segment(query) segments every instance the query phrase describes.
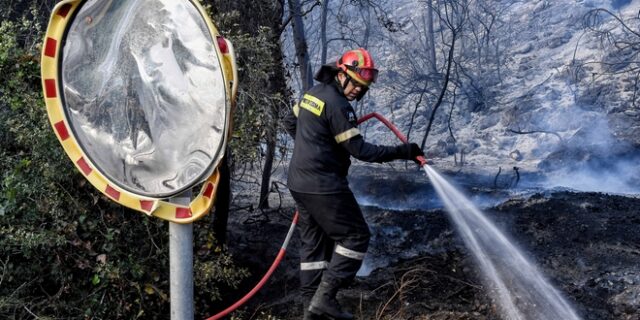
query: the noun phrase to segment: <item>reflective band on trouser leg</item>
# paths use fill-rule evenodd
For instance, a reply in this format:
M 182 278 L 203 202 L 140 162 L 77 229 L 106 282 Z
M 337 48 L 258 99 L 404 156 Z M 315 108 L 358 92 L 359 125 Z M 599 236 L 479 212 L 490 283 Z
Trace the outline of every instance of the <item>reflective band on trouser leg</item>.
M 357 260 L 363 260 L 364 256 L 365 256 L 365 252 L 360 252 L 349 249 L 341 246 L 342 245 L 337 245 L 335 249 L 336 253 L 349 258 Z
M 328 261 L 318 261 L 314 262 L 302 262 L 300 265 L 300 292 L 302 300 L 308 302 L 312 297 L 317 289 L 322 277 L 323 273 L 328 267 Z
M 328 266 L 328 261 L 319 261 L 315 262 L 305 262 L 301 263 L 300 267 L 301 271 L 318 270 L 322 270 L 327 268 Z
M 334 137 L 337 143 L 340 143 L 346 141 L 351 138 L 356 136 L 360 134 L 360 133 L 359 129 L 355 128 L 352 128 L 348 130 L 339 134 Z

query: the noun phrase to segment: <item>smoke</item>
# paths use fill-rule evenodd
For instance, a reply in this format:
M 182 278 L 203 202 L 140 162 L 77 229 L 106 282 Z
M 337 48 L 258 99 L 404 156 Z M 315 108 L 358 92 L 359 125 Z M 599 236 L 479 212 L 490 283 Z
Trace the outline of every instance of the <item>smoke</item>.
M 371 206 L 383 209 L 395 211 L 422 210 L 428 210 L 443 207 L 442 201 L 434 194 L 430 196 L 425 196 L 425 192 L 413 192 L 409 195 L 405 194 L 391 194 L 379 195 L 363 193 L 359 190 L 354 190 L 354 193 L 359 204 L 363 206 Z M 434 190 L 430 190 L 431 194 Z M 425 191 L 423 190 L 416 190 L 419 191 Z
M 366 166 L 362 167 L 353 168 L 352 173 L 349 178 L 350 186 L 354 193 L 359 204 L 365 206 L 370 206 L 397 211 L 416 210 L 428 210 L 432 208 L 441 208 L 442 204 L 435 193 L 426 176 L 419 171 L 413 171 L 413 167 L 409 169 L 393 169 L 382 166 Z
M 586 192 L 598 192 L 620 194 L 636 194 L 640 193 L 638 177 L 637 159 L 633 160 L 620 159 L 616 162 L 612 162 L 606 166 L 599 166 L 595 167 L 587 165 L 576 167 L 560 169 L 550 174 L 545 184 L 545 188 L 554 188 L 563 187 Z
M 574 134 L 541 162 L 538 167 L 546 173 L 547 179 L 541 187 L 548 188 L 566 187 L 580 191 L 613 193 L 622 194 L 632 194 L 640 192 L 639 178 L 640 174 L 637 164 L 640 159 L 640 154 L 637 147 L 613 135 L 607 118 L 600 114 L 586 111 L 567 115 L 566 123 L 579 121 L 581 125 Z
M 350 177 L 350 186 L 360 206 L 370 206 L 393 211 L 410 211 L 415 210 L 424 211 L 443 208 L 444 204 L 442 200 L 437 194 L 431 182 L 424 172 L 409 170 L 403 171 L 393 170 L 383 167 L 370 167 L 366 170 L 356 169 L 357 173 Z M 480 174 L 466 173 L 468 174 L 452 174 L 450 178 L 463 188 L 468 190 L 474 204 L 481 208 L 492 207 L 498 205 L 523 190 L 513 188 L 509 189 L 491 187 L 493 176 L 484 176 Z

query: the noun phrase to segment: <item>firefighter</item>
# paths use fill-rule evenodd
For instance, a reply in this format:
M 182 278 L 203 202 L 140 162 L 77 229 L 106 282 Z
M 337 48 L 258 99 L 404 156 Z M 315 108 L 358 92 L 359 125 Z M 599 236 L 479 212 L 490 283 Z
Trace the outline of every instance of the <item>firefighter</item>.
M 323 65 L 314 77 L 319 83 L 307 91 L 284 120 L 286 130 L 294 138 L 295 144 L 288 174 L 288 185 L 299 212 L 299 228 L 301 239 L 300 268 L 301 293 L 306 320 L 318 316 L 328 316 L 338 319 L 352 319 L 353 315 L 343 310 L 335 298 L 338 290 L 352 281 L 360 267 L 368 247 L 370 235 L 368 226 L 348 184 L 347 177 L 351 156 L 366 162 L 386 162 L 398 159 L 413 159 L 424 154 L 416 143 L 393 146 L 379 146 L 365 142 L 357 127 L 357 117 L 349 101 L 360 100 L 377 77 L 378 72 L 370 55 L 367 50 L 360 48 L 346 52 L 334 63 Z

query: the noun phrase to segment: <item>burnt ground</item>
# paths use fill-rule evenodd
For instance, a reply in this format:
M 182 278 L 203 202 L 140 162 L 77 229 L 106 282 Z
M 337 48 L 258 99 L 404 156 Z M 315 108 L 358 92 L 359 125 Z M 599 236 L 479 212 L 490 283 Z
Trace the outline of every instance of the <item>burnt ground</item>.
M 478 188 L 476 193 L 499 193 L 505 198 L 491 197 L 497 204 L 483 210 L 505 233 L 511 236 L 556 288 L 563 293 L 583 319 L 640 319 L 640 199 L 634 197 L 558 190 L 529 193 L 516 192 L 506 193 L 488 188 Z M 362 207 L 373 234 L 366 264 L 373 270 L 369 275 L 357 278 L 353 285 L 341 291 L 340 298 L 343 304 L 360 319 L 500 319 L 497 308 L 487 295 L 473 259 L 451 225 L 445 212 L 440 209 L 418 209 L 398 210 L 398 204 L 389 205 L 394 209 L 379 208 L 384 205 Z M 252 287 L 271 264 L 289 227 L 292 207 L 286 203 L 278 210 L 265 214 L 239 213 L 230 225 L 229 248 L 239 262 L 249 268 L 255 276 L 246 281 L 243 289 L 228 294 L 228 299 L 232 300 Z M 236 316 L 242 319 L 301 319 L 301 308 L 297 296 L 298 236 L 296 232 L 283 262 L 265 287 Z M 395 188 L 409 188 L 410 179 L 386 176 L 385 180 L 367 187 L 373 195 L 382 198 L 389 195 L 389 190 L 375 187 L 400 179 Z M 473 193 L 474 186 L 466 190 Z M 359 199 L 367 197 L 360 194 Z M 425 188 L 424 193 L 431 195 Z

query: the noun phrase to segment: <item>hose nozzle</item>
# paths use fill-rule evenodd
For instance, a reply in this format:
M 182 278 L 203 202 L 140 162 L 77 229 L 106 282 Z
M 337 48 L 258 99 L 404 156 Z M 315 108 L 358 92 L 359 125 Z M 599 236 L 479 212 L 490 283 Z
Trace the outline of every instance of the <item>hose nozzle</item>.
M 417 159 L 415 160 L 419 161 L 420 168 L 421 167 L 423 167 L 428 164 L 428 163 L 425 157 L 423 156 L 419 156 L 415 158 Z

